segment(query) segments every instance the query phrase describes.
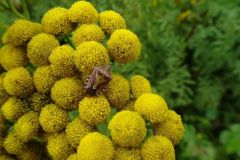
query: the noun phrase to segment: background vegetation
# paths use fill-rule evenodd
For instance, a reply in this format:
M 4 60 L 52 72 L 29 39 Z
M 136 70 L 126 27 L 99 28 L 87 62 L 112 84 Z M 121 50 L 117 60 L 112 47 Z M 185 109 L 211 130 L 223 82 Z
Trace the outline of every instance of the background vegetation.
M 186 160 L 228 160 L 240 158 L 240 68 L 240 1 L 232 0 L 122 0 L 91 0 L 99 11 L 112 9 L 118 11 L 125 17 L 128 27 L 136 33 L 140 38 L 143 46 L 141 59 L 137 63 L 122 66 L 118 66 L 117 72 L 121 72 L 127 77 L 133 74 L 140 74 L 148 77 L 154 88 L 154 92 L 159 93 L 166 98 L 170 108 L 174 108 L 182 116 L 186 129 L 185 135 L 181 144 L 177 148 L 177 159 Z M 27 0 L 27 4 L 30 12 L 31 20 L 39 22 L 44 12 L 53 7 L 58 6 L 68 7 L 72 4 L 74 0 L 53 0 L 49 1 Z M 6 12 L 2 6 L 0 14 L 0 36 L 4 32 L 9 25 L 16 19 L 15 15 L 7 11 Z M 17 7 L 21 0 L 15 0 L 15 4 Z

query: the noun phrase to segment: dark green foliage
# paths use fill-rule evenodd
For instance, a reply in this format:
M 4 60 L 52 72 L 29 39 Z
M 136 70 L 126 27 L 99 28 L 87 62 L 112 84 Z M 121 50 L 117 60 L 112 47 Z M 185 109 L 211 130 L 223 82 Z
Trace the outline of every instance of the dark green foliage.
M 234 0 L 124 0 L 91 0 L 99 11 L 112 9 L 121 13 L 126 20 L 128 27 L 138 35 L 142 43 L 142 55 L 140 61 L 127 65 L 113 64 L 113 70 L 121 73 L 128 77 L 134 74 L 140 74 L 146 77 L 151 81 L 154 91 L 161 94 L 166 98 L 170 108 L 174 108 L 182 117 L 186 127 L 185 135 L 181 144 L 176 148 L 177 152 L 177 159 L 196 160 L 217 160 L 240 159 L 240 126 L 235 124 L 240 122 L 240 83 L 240 5 L 240 1 Z M 43 13 L 52 7 L 58 6 L 69 7 L 74 0 L 53 0 L 49 1 L 27 0 L 32 20 L 36 21 L 40 21 Z M 16 17 L 4 13 L 0 13 L 0 35 Z M 185 18 L 182 14 L 186 14 Z

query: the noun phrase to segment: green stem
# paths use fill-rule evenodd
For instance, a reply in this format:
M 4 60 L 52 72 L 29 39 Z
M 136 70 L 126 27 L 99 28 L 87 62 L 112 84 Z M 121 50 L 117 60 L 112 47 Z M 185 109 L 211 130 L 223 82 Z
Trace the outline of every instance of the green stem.
M 25 17 L 17 11 L 13 4 L 11 0 L 6 0 L 7 3 L 10 8 L 15 15 L 23 19 L 28 19 Z
M 21 0 L 22 5 L 25 17 L 29 20 L 30 20 L 30 16 L 29 12 L 27 8 L 27 5 L 25 0 Z
M 70 45 L 72 48 L 76 49 L 76 47 L 74 43 L 69 36 L 70 35 L 66 35 L 65 37 L 67 41 Z

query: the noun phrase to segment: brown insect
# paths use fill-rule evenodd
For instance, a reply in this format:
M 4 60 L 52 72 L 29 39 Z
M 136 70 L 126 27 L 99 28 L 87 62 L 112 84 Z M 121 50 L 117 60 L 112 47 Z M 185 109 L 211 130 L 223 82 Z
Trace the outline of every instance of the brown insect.
M 110 81 L 112 79 L 111 75 L 110 66 L 108 65 L 106 66 L 104 66 L 94 67 L 93 71 L 89 76 L 86 82 L 86 86 L 85 87 L 87 94 L 90 94 L 88 95 L 92 96 L 96 95 L 103 91 L 106 86 Z

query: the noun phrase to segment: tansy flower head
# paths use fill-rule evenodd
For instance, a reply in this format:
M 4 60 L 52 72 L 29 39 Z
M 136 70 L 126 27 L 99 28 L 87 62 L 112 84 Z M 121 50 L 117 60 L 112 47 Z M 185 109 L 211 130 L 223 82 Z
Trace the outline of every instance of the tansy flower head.
M 24 146 L 24 142 L 17 138 L 15 134 L 11 132 L 12 133 L 9 133 L 7 137 L 5 139 L 3 145 L 5 150 L 10 154 L 15 154 L 13 155 L 21 154 L 22 151 L 25 145 Z
M 38 132 L 40 128 L 39 121 L 39 114 L 36 112 L 31 111 L 25 114 L 17 120 L 15 124 L 14 125 L 14 131 L 17 137 L 18 138 L 24 142 L 28 142 L 29 141 L 36 136 L 37 136 Z
M 10 95 L 17 96 L 23 98 L 21 97 L 26 97 L 32 94 L 34 90 L 33 78 L 31 76 L 27 69 L 20 67 L 11 70 L 7 72 L 3 80 L 3 85 L 5 89 Z
M 111 132 L 111 135 L 113 142 L 122 147 L 136 147 L 140 145 L 144 138 L 147 130 L 145 126 L 145 122 L 143 118 L 141 117 L 139 113 L 130 111 L 119 111 L 111 120 L 108 126 Z
M 36 71 L 34 72 L 33 79 L 35 86 L 38 92 L 42 93 L 46 93 L 50 92 L 51 89 L 57 79 L 54 75 L 51 67 L 49 66 L 41 66 L 43 67 L 38 67 Z
M 110 60 L 106 49 L 103 45 L 95 41 L 87 41 L 89 42 L 84 42 L 80 44 L 77 48 L 75 55 L 75 62 L 76 66 L 79 70 L 80 71 L 86 74 L 87 74 L 91 73 L 95 66 L 103 66 L 108 65 Z
M 41 21 L 43 29 L 43 31 L 49 34 L 57 35 L 63 33 L 61 34 L 66 34 L 70 32 L 72 29 L 72 24 L 69 19 L 68 16 L 68 10 L 64 8 L 60 7 L 55 7 L 46 12 L 43 17 Z
M 121 148 L 119 147 L 115 149 L 115 151 L 114 160 L 142 160 L 141 151 L 140 149 L 136 148 Z
M 103 96 L 99 96 L 95 97 L 85 97 L 79 104 L 79 106 L 80 118 L 86 122 L 91 125 L 95 125 L 100 124 L 106 122 L 111 110 L 110 105 L 106 98 Z
M 0 51 L 0 63 L 5 70 L 10 70 L 15 68 L 22 67 L 26 66 L 28 64 L 28 60 L 26 52 L 23 48 L 18 47 L 14 47 L 13 45 L 8 44 L 4 46 L 3 46 Z
M 71 146 L 67 140 L 66 135 L 64 133 L 60 133 L 50 138 L 47 143 L 47 150 L 49 154 L 53 159 L 60 160 L 66 160 L 69 156 L 70 155 L 74 152 L 74 150 Z
M 83 98 L 84 94 L 84 87 L 79 79 L 78 79 L 74 77 L 72 78 L 65 78 L 60 80 L 55 83 L 51 90 L 51 97 L 54 102 L 59 106 L 65 109 L 69 109 L 67 110 L 73 109 L 78 107 L 79 101 Z
M 149 93 L 144 93 L 146 94 L 142 94 L 136 101 L 134 106 L 135 110 L 136 111 L 140 113 L 141 115 L 142 116 L 148 120 L 153 123 L 159 123 L 165 121 L 167 116 L 168 107 L 164 99 L 160 96 L 155 94 Z
M 49 95 L 44 93 L 36 92 L 33 94 L 32 94 L 28 100 L 30 108 L 34 111 L 39 112 L 40 112 L 43 107 L 47 104 L 50 104 L 51 103 L 51 99 Z
M 68 159 L 66 160 L 78 160 L 78 158 L 76 153 L 72 154 L 68 157 Z
M 114 155 L 114 148 L 112 142 L 105 136 L 97 132 L 93 132 L 85 136 L 81 141 L 77 150 L 78 160 L 112 160 Z
M 26 102 L 19 98 L 15 97 L 10 97 L 4 104 L 1 109 L 2 109 L 2 112 L 4 116 L 7 120 L 14 121 L 16 120 L 24 114 L 29 110 L 28 108 L 28 104 Z
M 29 42 L 27 46 L 27 55 L 31 63 L 37 66 L 42 66 L 49 65 L 49 61 L 48 60 L 49 56 L 54 48 L 55 48 L 60 45 L 59 44 L 58 40 L 52 35 L 51 35 L 44 33 L 40 33 L 40 34 L 33 36 L 31 40 Z
M 167 120 L 159 124 L 155 125 L 154 130 L 156 131 L 154 131 L 156 135 L 161 135 L 166 137 L 175 145 L 179 144 L 179 143 L 182 138 L 184 134 L 184 127 L 181 118 L 182 117 L 175 112 L 171 110 L 169 110 L 167 114 Z
M 3 74 L 0 74 L 0 106 L 1 106 L 7 101 L 10 96 L 6 91 L 4 88 L 3 83 L 3 79 L 5 75 L 5 73 L 1 73 Z
M 94 128 L 85 122 L 80 119 L 81 118 L 76 118 L 76 119 L 69 123 L 68 124 L 66 128 L 66 135 L 67 139 L 73 148 L 77 148 L 77 147 L 79 144 L 82 138 L 89 133 L 94 131 Z
M 56 47 L 52 52 L 50 56 L 49 57 L 49 62 L 50 60 L 52 70 L 55 76 L 60 77 L 70 77 L 75 75 L 76 74 L 76 70 L 74 60 L 74 49 L 71 47 L 67 45 L 63 45 L 63 46 Z
M 82 42 L 89 41 L 93 41 L 102 42 L 104 38 L 104 34 L 102 30 L 98 25 L 92 24 L 84 24 L 82 25 L 76 29 L 73 33 L 73 39 L 75 43 L 77 46 L 81 44 Z
M 144 93 L 151 93 L 151 87 L 150 83 L 147 79 L 142 76 L 138 75 L 134 75 L 136 76 L 132 76 L 130 81 L 131 91 L 134 97 L 137 98 Z
M 110 57 L 114 60 L 119 63 L 130 63 L 136 61 L 140 54 L 141 48 L 141 44 L 137 36 L 132 32 L 128 30 L 124 29 L 119 29 L 115 31 L 114 31 L 111 36 L 107 43 L 107 46 Z
M 99 16 L 97 11 L 91 3 L 84 1 L 79 1 L 72 4 L 72 5 L 68 12 L 68 15 L 71 22 L 73 22 L 83 24 L 92 24 L 97 22 Z
M 142 145 L 141 152 L 143 159 L 144 160 L 175 160 L 175 153 L 173 145 L 170 140 L 165 137 L 161 136 L 155 136 L 150 138 Z
M 50 104 L 48 105 L 47 105 L 41 110 L 39 118 L 39 121 L 44 131 L 49 132 L 58 132 L 62 130 L 66 127 L 68 120 L 68 112 L 62 109 L 56 105 L 54 104 Z
M 126 27 L 126 23 L 124 18 L 118 13 L 114 11 L 110 10 L 109 11 L 105 11 L 100 13 L 99 17 L 100 25 L 104 32 L 105 32 L 110 35 L 116 30 L 119 29 L 125 29 Z
M 5 44 L 9 43 L 15 46 L 25 45 L 31 38 L 33 36 L 36 34 L 40 33 L 42 30 L 41 25 L 37 23 L 32 22 L 27 20 L 19 19 L 20 20 L 16 20 L 12 26 L 10 26 L 4 35 L 2 39 L 3 43 Z
M 130 96 L 130 86 L 128 80 L 127 80 L 123 77 L 119 75 L 115 74 L 112 76 L 112 80 L 108 83 L 104 92 L 104 94 L 110 103 L 113 107 L 119 108 L 123 107 L 128 100 L 129 100 Z

